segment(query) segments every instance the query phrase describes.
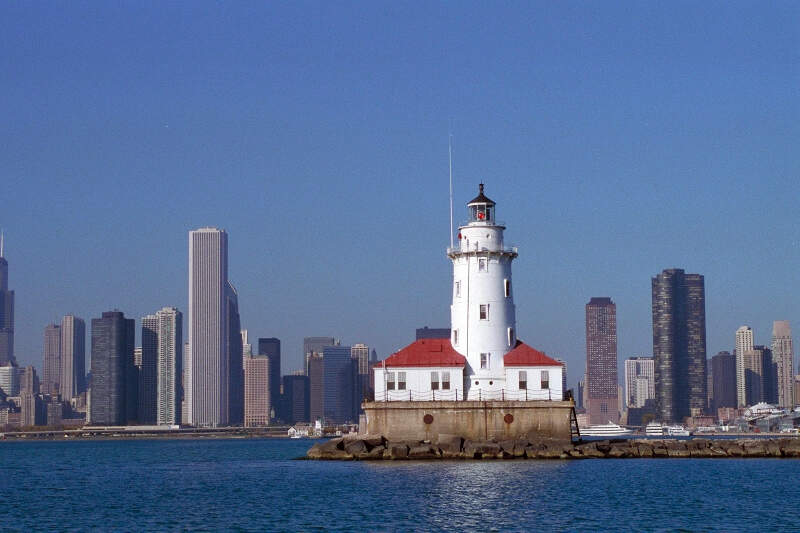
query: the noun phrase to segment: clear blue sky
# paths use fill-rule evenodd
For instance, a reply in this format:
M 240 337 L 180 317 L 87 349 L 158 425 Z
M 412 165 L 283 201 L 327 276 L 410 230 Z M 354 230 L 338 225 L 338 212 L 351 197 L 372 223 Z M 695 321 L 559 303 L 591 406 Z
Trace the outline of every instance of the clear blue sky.
M 187 231 L 208 224 L 228 229 L 230 277 L 239 290 L 242 323 L 252 336 L 277 336 L 283 341 L 284 373 L 300 367 L 302 336 L 329 335 L 374 346 L 382 358 L 412 341 L 416 326 L 448 326 L 451 268 L 444 251 L 448 241 L 447 133 L 453 123 L 457 220 L 482 180 L 508 227 L 505 239 L 521 248 L 514 269 L 519 338 L 569 363 L 570 386 L 584 370 L 584 306 L 591 296 L 612 296 L 618 308 L 619 359 L 652 352 L 650 278 L 664 268 L 677 267 L 706 276 L 708 354 L 732 347 L 736 327 L 751 324 L 758 343 L 768 343 L 772 320 L 787 319 L 800 331 L 798 220 L 800 157 L 800 5 L 793 2 L 564 3 L 245 2 L 4 2 L 0 8 L 0 214 L 16 297 L 17 358 L 41 367 L 43 326 L 71 312 L 88 320 L 114 307 L 136 318 L 169 304 L 187 310 Z

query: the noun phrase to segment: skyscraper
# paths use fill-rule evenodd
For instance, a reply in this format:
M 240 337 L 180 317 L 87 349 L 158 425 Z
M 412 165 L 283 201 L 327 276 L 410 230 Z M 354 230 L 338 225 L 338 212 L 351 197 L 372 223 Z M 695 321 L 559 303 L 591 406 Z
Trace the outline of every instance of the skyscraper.
M 652 278 L 653 342 L 656 414 L 662 422 L 682 422 L 684 418 L 691 415 L 693 409 L 701 413 L 707 405 L 705 300 L 703 275 L 687 274 L 681 269 L 668 269 Z
M 308 352 L 309 357 L 307 361 L 308 374 L 309 378 L 309 403 L 310 423 L 324 418 L 324 377 L 323 354 L 311 351 L 313 352 Z
M 323 350 L 322 362 L 323 366 L 323 409 L 325 421 L 329 423 L 340 424 L 357 421 L 357 408 L 355 408 L 355 384 L 357 377 L 357 362 L 351 358 L 351 348 L 347 346 L 325 346 Z
M 625 360 L 625 398 L 628 407 L 640 408 L 645 406 L 646 400 L 655 398 L 654 362 L 652 358 L 646 357 L 634 357 Z
M 61 363 L 59 384 L 62 398 L 66 402 L 85 391 L 85 376 L 86 372 L 85 361 L 85 344 L 86 336 L 84 320 L 71 315 L 67 315 L 62 318 L 60 330 L 61 334 Z
M 244 360 L 244 423 L 245 427 L 267 426 L 269 424 L 271 407 L 270 402 L 269 378 L 270 366 L 268 356 L 257 355 Z
M 207 227 L 189 232 L 189 348 L 186 381 L 187 423 L 197 426 L 226 426 L 229 419 L 229 339 L 227 335 L 228 325 L 227 307 L 228 283 L 227 233 L 220 229 Z
M 369 397 L 370 393 L 370 388 L 369 357 L 370 351 L 368 345 L 361 343 L 357 343 L 351 347 L 351 356 L 357 366 L 357 380 L 355 385 L 356 405 L 358 413 L 361 414 L 361 402 L 365 397 Z
M 737 400 L 737 406 L 742 407 L 747 405 L 747 399 L 745 377 L 745 353 L 751 351 L 754 346 L 753 330 L 748 326 L 742 326 L 735 333 L 736 380 Z
M 271 405 L 276 412 L 277 418 L 282 418 L 284 414 L 279 412 L 280 400 L 281 368 L 281 343 L 278 338 L 273 337 L 269 338 L 258 338 L 258 354 L 269 357 L 270 370 L 269 375 L 270 385 Z
M 717 409 L 724 407 L 737 407 L 736 382 L 736 365 L 735 358 L 727 351 L 720 352 L 711 359 L 713 382 L 713 406 L 712 404 L 713 414 L 716 414 Z
M 243 346 L 241 334 L 238 301 L 238 293 L 232 284 L 228 281 L 227 302 L 227 331 L 229 363 L 229 416 L 228 425 L 241 425 L 244 421 L 244 379 L 243 356 Z
M 309 377 L 304 375 L 288 375 L 282 377 L 284 396 L 284 402 L 286 406 L 286 417 L 285 422 L 288 424 L 294 424 L 298 422 L 310 422 L 309 401 Z
M 793 343 L 790 325 L 788 321 L 776 321 L 773 323 L 772 342 L 772 353 L 776 368 L 778 406 L 786 408 L 793 408 L 795 404 L 794 390 L 793 357 Z
M 91 320 L 91 365 L 92 381 L 89 419 L 92 424 L 107 425 L 121 425 L 130 421 L 132 413 L 135 417 L 137 405 L 128 405 L 138 396 L 130 393 L 131 386 L 136 386 L 134 365 L 135 320 L 125 318 L 123 313 L 118 311 L 102 312 L 102 318 Z
M 324 346 L 330 346 L 339 345 L 339 341 L 332 337 L 305 337 L 303 345 L 303 354 L 305 358 L 306 366 L 306 374 L 310 376 L 309 365 L 310 359 L 313 354 L 322 355 Z
M 141 361 L 139 367 L 138 400 L 138 421 L 143 424 L 157 424 L 157 393 L 158 371 L 159 323 L 158 315 L 148 315 L 141 318 Z
M 10 362 L 16 364 L 14 353 L 14 291 L 8 290 L 8 263 L 4 255 L 4 236 L 0 232 L 0 365 L 4 365 Z
M 140 422 L 172 425 L 181 423 L 182 386 L 181 382 L 183 353 L 182 324 L 182 313 L 175 307 L 165 307 L 155 313 L 142 318 L 142 368 L 140 373 L 141 379 L 144 383 L 140 385 L 140 410 L 145 409 L 146 415 L 140 415 Z M 143 401 L 142 395 L 147 396 Z
M 61 364 L 61 333 L 59 324 L 51 324 L 45 327 L 44 334 L 43 365 L 43 373 L 41 387 L 43 394 L 56 395 L 60 394 Z
M 750 406 L 765 400 L 764 365 L 764 358 L 765 354 L 759 345 L 743 352 L 741 358 L 737 355 L 737 363 L 741 360 L 743 367 L 744 385 L 738 399 L 742 402 L 739 407 Z M 737 394 L 741 391 L 737 387 Z
M 592 297 L 586 305 L 586 339 L 588 402 L 589 423 L 593 425 L 619 421 L 617 357 L 616 307 L 610 297 Z

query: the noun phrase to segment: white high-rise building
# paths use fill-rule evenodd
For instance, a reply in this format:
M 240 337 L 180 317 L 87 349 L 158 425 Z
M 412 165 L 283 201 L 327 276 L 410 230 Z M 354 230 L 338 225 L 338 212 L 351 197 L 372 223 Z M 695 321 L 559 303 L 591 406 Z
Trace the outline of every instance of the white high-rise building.
M 789 408 L 793 408 L 795 403 L 794 390 L 793 359 L 793 345 L 790 325 L 788 321 L 776 321 L 773 323 L 772 344 L 772 356 L 777 368 L 777 381 L 778 403 L 780 407 Z
M 753 331 L 749 326 L 742 326 L 737 329 L 735 336 L 736 374 L 737 406 L 742 407 L 747 405 L 747 400 L 745 376 L 745 371 L 746 367 L 745 360 L 745 354 L 753 350 L 754 346 Z
M 228 339 L 226 333 L 228 323 L 226 293 L 228 282 L 227 233 L 223 230 L 207 227 L 189 232 L 189 343 L 190 347 L 185 379 L 188 423 L 195 426 L 224 426 L 228 424 L 229 411 L 228 400 L 229 368 Z
M 486 197 L 481 183 L 478 196 L 467 204 L 470 218 L 467 224 L 459 227 L 458 245 L 447 252 L 452 261 L 454 281 L 451 311 L 451 339 L 453 348 L 468 359 L 465 371 L 467 384 L 466 389 L 471 398 L 478 390 L 489 391 L 499 391 L 506 388 L 506 376 L 503 357 L 516 346 L 516 324 L 511 279 L 511 263 L 518 255 L 515 249 L 505 247 L 503 233 L 506 227 L 495 221 L 495 202 Z
M 625 360 L 625 395 L 627 407 L 639 408 L 644 407 L 646 400 L 655 398 L 654 359 L 649 357 L 634 357 Z
M 182 313 L 175 307 L 165 307 L 153 314 L 142 318 L 142 325 L 156 334 L 155 344 L 156 354 L 156 375 L 155 392 L 156 424 L 167 425 L 181 424 L 181 377 L 183 362 L 183 349 L 182 330 L 183 320 Z

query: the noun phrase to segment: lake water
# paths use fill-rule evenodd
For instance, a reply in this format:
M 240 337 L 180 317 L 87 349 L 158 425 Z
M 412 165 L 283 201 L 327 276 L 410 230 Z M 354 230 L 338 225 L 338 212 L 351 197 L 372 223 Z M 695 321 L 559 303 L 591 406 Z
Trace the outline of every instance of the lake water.
M 731 531 L 800 530 L 800 459 L 659 459 L 554 461 L 346 462 L 296 461 L 314 441 L 304 440 L 211 440 L 0 442 L 0 485 L 3 489 L 0 517 L 0 530 L 138 530 L 373 531 L 444 530 L 474 531 L 503 530 L 608 530 L 688 530 Z

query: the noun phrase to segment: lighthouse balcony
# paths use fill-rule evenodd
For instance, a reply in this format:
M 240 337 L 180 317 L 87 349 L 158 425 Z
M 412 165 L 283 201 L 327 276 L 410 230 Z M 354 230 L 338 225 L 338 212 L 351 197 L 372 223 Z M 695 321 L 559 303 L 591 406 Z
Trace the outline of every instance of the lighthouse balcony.
M 382 394 L 376 394 L 374 402 L 411 401 L 417 402 L 426 401 L 534 401 L 538 400 L 551 401 L 561 401 L 563 394 L 562 390 L 550 389 L 545 390 L 539 389 L 499 389 L 489 390 L 472 388 L 465 394 L 463 390 L 459 388 L 450 390 L 387 390 L 383 387 Z
M 516 258 L 518 255 L 518 248 L 515 246 L 504 246 L 496 248 L 491 248 L 483 246 L 479 249 L 465 249 L 467 247 L 455 246 L 447 248 L 447 254 L 451 259 L 457 256 L 480 255 L 486 256 L 485 255 L 490 254 L 510 256 L 512 258 Z

